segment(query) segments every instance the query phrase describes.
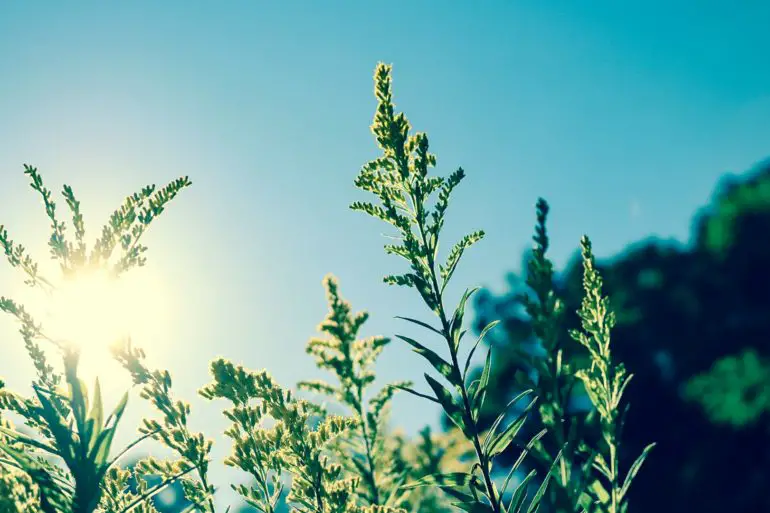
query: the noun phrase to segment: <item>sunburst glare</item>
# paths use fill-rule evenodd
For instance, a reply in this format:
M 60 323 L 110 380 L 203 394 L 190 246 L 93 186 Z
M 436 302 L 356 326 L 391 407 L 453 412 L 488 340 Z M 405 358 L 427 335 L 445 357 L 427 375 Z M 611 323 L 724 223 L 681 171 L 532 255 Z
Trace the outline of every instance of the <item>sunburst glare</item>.
M 98 377 L 103 387 L 103 392 L 123 391 L 130 381 L 128 373 L 122 371 L 111 355 L 110 345 L 130 337 L 136 344 L 148 348 L 152 346 L 153 357 L 163 347 L 158 341 L 167 337 L 168 305 L 161 281 L 146 268 L 132 269 L 126 276 L 115 278 L 106 270 L 80 271 L 59 281 L 54 290 L 45 294 L 37 293 L 26 302 L 34 316 L 42 323 L 44 335 L 62 345 L 72 344 L 80 350 L 79 375 L 89 383 Z
M 127 290 L 129 281 L 112 278 L 106 271 L 92 271 L 78 274 L 65 280 L 62 285 L 51 294 L 48 303 L 46 328 L 55 339 L 76 345 L 85 353 L 93 351 L 100 351 L 122 337 L 129 335 L 130 324 L 129 319 L 134 302 Z

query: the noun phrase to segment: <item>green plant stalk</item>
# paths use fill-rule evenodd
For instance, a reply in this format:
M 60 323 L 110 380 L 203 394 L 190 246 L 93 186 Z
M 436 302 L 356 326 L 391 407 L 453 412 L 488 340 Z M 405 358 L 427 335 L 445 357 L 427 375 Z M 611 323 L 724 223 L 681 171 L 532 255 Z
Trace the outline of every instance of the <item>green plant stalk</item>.
M 472 409 L 466 388 L 464 381 L 461 387 L 461 393 L 466 417 L 471 420 L 472 432 L 473 437 L 472 441 L 483 475 L 486 488 L 495 513 L 500 511 L 500 501 L 497 492 L 490 475 L 491 465 L 488 457 L 482 449 L 481 444 L 478 427 L 472 416 Z M 442 330 L 449 346 L 453 346 L 451 335 L 447 335 L 449 332 L 449 326 L 443 309 L 443 305 L 439 302 L 439 307 L 441 311 Z M 451 354 L 452 364 L 455 368 L 459 369 L 459 363 L 457 357 L 457 351 L 452 348 Z
M 558 346 L 558 334 L 557 329 L 560 325 L 564 306 L 555 295 L 552 276 L 553 264 L 546 256 L 550 243 L 547 232 L 547 219 L 550 208 L 545 199 L 539 198 L 536 205 L 536 213 L 537 221 L 535 229 L 533 254 L 528 263 L 527 284 L 535 293 L 537 301 L 533 302 L 526 293 L 520 296 L 532 321 L 534 332 L 541 341 L 546 352 L 544 368 L 538 369 L 540 374 L 536 388 L 540 397 L 544 398 L 543 405 L 550 408 L 548 418 L 541 418 L 554 440 L 556 447 L 560 447 L 562 452 L 557 475 L 557 486 L 552 488 L 550 492 L 556 505 L 559 501 L 557 495 L 563 494 L 571 512 L 579 502 L 581 492 L 574 490 L 570 483 L 574 458 L 574 444 L 566 430 L 566 412 L 569 392 L 574 385 L 574 377 L 567 386 L 566 394 L 564 394 L 559 378 L 565 375 L 563 371 L 562 351 Z
M 367 461 L 368 471 L 363 474 L 371 495 L 369 500 L 371 505 L 380 505 L 380 501 L 379 492 L 376 479 L 376 464 L 374 456 L 372 452 L 372 445 L 369 433 L 364 405 L 364 388 L 360 381 L 358 381 L 356 387 L 357 404 L 353 407 L 360 423 L 365 446 L 365 454 Z M 343 344 L 341 347 L 346 360 L 351 360 L 350 348 L 350 344 Z
M 380 498 L 376 478 L 376 463 L 373 454 L 371 440 L 369 435 L 369 431 L 367 427 L 367 421 L 363 406 L 363 387 L 359 385 L 357 388 L 358 394 L 358 405 L 356 412 L 362 427 L 362 434 L 364 439 L 367 462 L 369 469 L 365 475 L 365 479 L 370 489 L 371 496 L 370 501 L 371 505 L 380 505 Z M 376 437 L 376 432 L 372 434 Z
M 585 235 L 581 241 L 584 272 L 583 278 L 584 298 L 578 314 L 581 319 L 582 330 L 571 330 L 570 336 L 589 350 L 592 362 L 591 368 L 576 372 L 576 377 L 582 381 L 599 415 L 603 438 L 607 445 L 607 460 L 600 454 L 596 455 L 593 462 L 594 467 L 609 483 L 609 503 L 607 507 L 609 513 L 624 513 L 627 508 L 626 494 L 631 483 L 644 461 L 655 444 L 649 444 L 636 459 L 621 482 L 618 448 L 619 442 L 619 434 L 622 428 L 619 416 L 619 410 L 622 396 L 632 377 L 621 364 L 615 365 L 612 360 L 610 346 L 610 333 L 616 322 L 615 315 L 610 307 L 609 298 L 602 295 L 602 279 L 595 266 L 595 261 L 590 240 Z
M 425 378 L 435 394 L 435 398 L 404 387 L 399 388 L 438 403 L 461 429 L 474 448 L 476 462 L 470 472 L 431 476 L 419 480 L 408 487 L 436 485 L 459 500 L 463 507 L 495 513 L 502 511 L 501 497 L 505 490 L 498 493 L 491 476 L 493 457 L 510 445 L 525 420 L 521 417 L 498 433 L 493 430 L 482 440 L 475 411 L 482 406 L 487 391 L 491 356 L 489 351 L 482 379 L 469 385 L 458 359 L 459 344 L 463 336 L 462 323 L 466 302 L 475 290 L 466 291 L 450 322 L 443 300 L 443 293 L 465 250 L 484 236 L 481 230 L 465 235 L 450 251 L 445 264 L 437 266 L 438 237 L 441 230 L 452 190 L 461 182 L 465 175 L 461 168 L 446 178 L 428 176 L 428 168 L 435 166 L 435 156 L 429 152 L 428 137 L 423 133 L 409 135 L 410 125 L 403 113 L 395 114 L 391 91 L 390 66 L 379 64 L 375 73 L 375 93 L 378 103 L 372 130 L 384 155 L 364 166 L 356 180 L 356 186 L 381 198 L 382 206 L 355 201 L 350 207 L 387 222 L 401 231 L 403 245 L 385 245 L 386 252 L 400 256 L 410 262 L 413 273 L 385 278 L 384 283 L 416 287 L 425 303 L 441 320 L 440 330 L 415 319 L 405 319 L 427 328 L 441 336 L 449 347 L 449 362 L 422 344 L 407 337 L 398 336 L 408 343 L 454 386 L 459 397 L 426 373 Z M 530 513 L 536 510 L 545 491 L 546 477 L 528 509 Z M 436 190 L 438 194 L 434 210 L 428 209 L 425 203 Z M 500 426 L 506 416 L 507 408 L 499 416 L 495 426 Z M 479 496 L 479 491 L 487 498 L 488 506 Z M 426 226 L 429 212 L 433 222 Z M 482 478 L 475 473 L 477 464 Z M 482 341 L 482 333 L 473 349 Z M 496 323 L 491 323 L 484 331 L 492 328 Z
M 423 218 L 422 205 L 414 196 L 410 190 L 409 194 L 413 206 L 420 236 L 426 256 L 433 294 L 442 328 L 442 333 L 450 351 L 451 363 L 455 370 L 460 373 L 461 368 L 458 360 L 457 351 L 453 343 L 451 330 L 443 303 L 443 295 L 436 275 L 434 251 L 430 248 L 425 232 Z M 489 459 L 482 448 L 477 422 L 473 418 L 473 412 L 466 386 L 465 380 L 461 380 L 460 390 L 464 408 L 464 412 L 468 422 L 472 427 L 472 442 L 483 476 L 485 485 L 494 513 L 500 513 L 500 500 L 490 474 L 491 467 Z M 408 165 L 404 163 L 400 165 Z
M 364 400 L 366 390 L 375 380 L 374 368 L 378 356 L 389 342 L 388 338 L 376 336 L 359 339 L 357 335 L 369 316 L 366 312 L 353 313 L 351 305 L 340 296 L 338 280 L 332 275 L 327 275 L 323 280 L 329 304 L 329 312 L 317 329 L 328 336 L 321 338 L 312 337 L 306 346 L 306 352 L 314 356 L 318 367 L 330 371 L 337 379 L 339 385 L 333 385 L 322 380 L 301 381 L 298 388 L 332 397 L 342 405 L 348 408 L 355 426 L 347 442 L 355 442 L 352 455 L 345 452 L 342 446 L 335 448 L 336 457 L 348 460 L 345 466 L 348 473 L 358 477 L 355 494 L 358 500 L 368 507 L 395 509 L 391 502 L 399 503 L 398 488 L 387 489 L 385 483 L 393 487 L 393 482 L 400 479 L 399 473 L 389 459 L 382 430 L 383 413 L 398 387 L 392 383 L 383 388 L 368 402 Z

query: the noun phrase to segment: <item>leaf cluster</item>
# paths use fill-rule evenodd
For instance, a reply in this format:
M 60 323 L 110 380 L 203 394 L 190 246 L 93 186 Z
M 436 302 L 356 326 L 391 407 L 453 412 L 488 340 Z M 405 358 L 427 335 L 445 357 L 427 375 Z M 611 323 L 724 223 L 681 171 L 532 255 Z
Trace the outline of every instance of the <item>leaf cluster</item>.
M 124 395 L 112 412 L 106 416 L 98 380 L 91 394 L 77 373 L 81 350 L 76 341 L 60 341 L 51 336 L 22 305 L 7 297 L 0 297 L 0 310 L 11 315 L 18 321 L 25 347 L 37 373 L 32 385 L 33 395 L 29 398 L 0 386 L 0 410 L 17 414 L 32 434 L 28 435 L 7 422 L 0 426 L 0 469 L 14 472 L 4 482 L 8 500 L 14 502 L 20 511 L 28 507 L 31 495 L 18 496 L 18 487 L 36 491 L 34 501 L 42 512 L 91 512 L 105 509 L 111 512 L 150 511 L 147 500 L 165 487 L 161 485 L 154 490 L 140 489 L 139 496 L 128 493 L 125 475 L 115 467 L 121 456 L 151 433 L 160 437 L 160 425 L 146 425 L 145 435 L 114 455 L 113 438 L 127 405 L 128 393 Z M 30 186 L 41 197 L 50 225 L 49 247 L 51 258 L 58 261 L 64 279 L 74 279 L 93 270 L 107 270 L 114 279 L 132 267 L 144 265 L 142 254 L 147 249 L 138 242 L 151 222 L 182 189 L 191 184 L 187 177 L 179 178 L 158 191 L 153 184 L 128 198 L 105 225 L 89 256 L 85 242 L 85 228 L 79 202 L 70 186 L 64 185 L 62 194 L 72 216 L 73 240 L 68 239 L 65 224 L 58 216 L 56 203 L 36 168 L 25 165 L 24 172 L 30 179 Z M 56 290 L 54 282 L 40 274 L 38 265 L 26 252 L 23 246 L 10 239 L 5 228 L 0 225 L 0 243 L 11 266 L 21 269 L 26 275 L 25 284 L 49 294 Z M 145 398 L 153 397 L 156 406 L 165 406 L 162 386 L 145 392 Z M 58 362 L 49 362 L 49 354 L 41 344 L 48 344 L 57 352 Z M 114 263 L 108 261 L 119 243 L 122 250 Z M 158 384 L 159 374 L 150 374 L 146 381 Z M 173 417 L 170 410 L 161 408 L 167 415 L 167 425 Z M 152 469 L 146 465 L 140 468 L 148 475 Z M 175 436 L 167 428 L 166 437 Z
M 314 425 L 313 421 L 318 411 L 314 405 L 294 397 L 292 393 L 281 388 L 266 371 L 252 372 L 223 359 L 218 359 L 211 363 L 211 371 L 214 381 L 199 391 L 207 399 L 228 399 L 234 405 L 224 413 L 233 423 L 226 433 L 234 442 L 233 452 L 226 463 L 251 473 L 257 484 L 253 488 L 234 487 L 252 505 L 266 513 L 274 511 L 282 490 L 280 477 L 283 472 L 290 473 L 293 481 L 286 501 L 298 512 L 346 512 L 355 510 L 354 491 L 357 484 L 355 479 L 344 475 L 342 466 L 331 458 L 328 447 L 337 437 L 344 436 L 355 424 L 349 419 L 337 416 L 326 416 Z M 271 428 L 261 425 L 264 420 L 272 421 Z
M 478 418 L 488 390 L 493 350 L 488 350 L 483 372 L 477 380 L 469 379 L 468 372 L 473 355 L 487 332 L 498 323 L 494 322 L 486 326 L 471 348 L 462 365 L 459 354 L 461 340 L 466 332 L 463 323 L 467 302 L 477 289 L 466 290 L 450 317 L 444 302 L 444 292 L 465 251 L 484 236 L 483 230 L 468 234 L 452 247 L 443 263 L 438 262 L 439 235 L 443 226 L 451 194 L 466 174 L 461 168 L 445 178 L 428 175 L 429 168 L 436 165 L 436 157 L 429 152 L 428 136 L 423 133 L 409 134 L 410 124 L 403 113 L 396 113 L 392 98 L 391 67 L 380 63 L 375 73 L 375 93 L 378 103 L 372 131 L 384 155 L 363 166 L 355 185 L 379 198 L 379 204 L 356 202 L 350 207 L 392 224 L 398 231 L 401 245 L 386 245 L 386 252 L 400 256 L 410 263 L 411 273 L 385 277 L 385 283 L 414 287 L 439 320 L 439 328 L 413 318 L 403 318 L 420 326 L 443 339 L 448 355 L 444 357 L 426 345 L 410 337 L 398 335 L 431 365 L 440 377 L 424 374 L 432 394 L 426 394 L 404 387 L 406 391 L 440 405 L 450 420 L 473 445 L 476 455 L 471 471 L 427 476 L 410 486 L 435 486 L 452 495 L 456 506 L 468 511 L 518 511 L 524 502 L 527 483 L 535 474 L 528 476 L 509 502 L 503 501 L 506 490 L 521 461 L 512 466 L 500 489 L 493 481 L 493 460 L 512 445 L 534 403 L 530 402 L 510 422 L 509 413 L 528 393 L 523 394 L 510 402 L 486 433 L 482 434 Z M 547 475 L 527 506 L 528 513 L 536 511 L 545 492 L 548 480 Z

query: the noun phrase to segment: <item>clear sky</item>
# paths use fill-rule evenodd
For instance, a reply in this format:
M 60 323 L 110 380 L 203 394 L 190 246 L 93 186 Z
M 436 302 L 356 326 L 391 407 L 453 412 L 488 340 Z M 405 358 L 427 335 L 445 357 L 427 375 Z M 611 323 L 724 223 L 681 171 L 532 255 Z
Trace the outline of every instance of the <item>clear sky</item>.
M 365 198 L 351 183 L 362 164 L 378 154 L 369 127 L 375 107 L 371 75 L 378 60 L 394 64 L 395 100 L 417 129 L 427 131 L 442 174 L 463 166 L 469 174 L 450 209 L 445 236 L 451 240 L 476 227 L 485 229 L 489 236 L 467 255 L 455 278 L 454 299 L 461 287 L 479 284 L 501 291 L 505 272 L 517 268 L 531 235 L 536 197 L 545 196 L 552 204 L 553 257 L 560 268 L 573 253 L 583 232 L 592 236 L 598 256 L 615 255 L 628 244 L 651 235 L 688 241 L 692 213 L 706 202 L 722 173 L 743 171 L 770 154 L 770 3 L 763 1 L 693 1 L 285 2 L 27 2 L 7 0 L 0 5 L 0 215 L 12 235 L 45 258 L 46 220 L 22 173 L 23 162 L 37 166 L 53 190 L 70 183 L 81 198 L 92 235 L 125 195 L 148 183 L 163 183 L 184 174 L 194 181 L 149 232 L 148 296 L 168 306 L 155 334 L 137 342 L 173 371 L 180 395 L 193 401 L 195 426 L 215 432 L 225 425 L 214 408 L 195 398 L 195 390 L 207 381 L 207 361 L 220 354 L 254 368 L 267 367 L 286 386 L 315 373 L 303 346 L 327 311 L 320 279 L 329 271 L 340 277 L 342 295 L 373 314 L 366 334 L 414 333 L 392 318 L 400 314 L 427 317 L 413 290 L 387 288 L 380 276 L 401 270 L 401 261 L 382 252 L 384 225 L 346 208 L 352 200 Z M 382 358 L 381 375 L 385 380 L 419 378 L 424 362 L 396 343 Z M 23 348 L 10 320 L 5 320 L 1 374 L 20 384 L 30 371 L 17 364 Z M 413 432 L 426 423 L 436 424 L 437 413 L 418 400 L 398 398 L 394 421 Z M 2 292 L 17 289 L 15 274 L 2 265 Z

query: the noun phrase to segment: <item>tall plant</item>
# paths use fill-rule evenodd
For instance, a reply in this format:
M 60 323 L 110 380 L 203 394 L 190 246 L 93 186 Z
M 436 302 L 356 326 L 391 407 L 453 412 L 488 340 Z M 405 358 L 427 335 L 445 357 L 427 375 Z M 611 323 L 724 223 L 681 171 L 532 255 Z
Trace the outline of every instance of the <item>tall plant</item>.
M 23 434 L 6 419 L 0 429 L 0 463 L 3 470 L 16 469 L 34 485 L 40 510 L 46 513 L 91 513 L 104 504 L 124 504 L 118 496 L 127 491 L 127 487 L 115 487 L 121 475 L 114 465 L 125 452 L 147 436 L 161 437 L 161 431 L 151 425 L 144 435 L 114 456 L 113 437 L 126 407 L 129 393 L 124 394 L 116 408 L 106 419 L 98 379 L 91 394 L 79 374 L 81 348 L 78 340 L 62 340 L 47 332 L 22 305 L 9 298 L 1 297 L 0 309 L 17 319 L 26 349 L 38 375 L 32 384 L 33 396 L 27 397 L 0 386 L 0 409 L 18 414 L 34 435 Z M 112 215 L 89 254 L 84 240 L 85 228 L 79 202 L 70 186 L 64 185 L 62 194 L 72 217 L 74 240 L 66 238 L 66 224 L 59 218 L 56 203 L 36 168 L 25 165 L 24 173 L 30 177 L 32 187 L 41 197 L 51 228 L 48 244 L 52 258 L 58 261 L 64 280 L 74 280 L 86 273 L 102 270 L 115 280 L 130 269 L 144 265 L 146 248 L 140 241 L 151 223 L 180 191 L 191 184 L 187 177 L 178 178 L 159 190 L 153 184 L 128 197 Z M 9 263 L 26 274 L 25 284 L 51 294 L 56 288 L 54 281 L 42 275 L 37 264 L 21 245 L 10 239 L 4 227 L 0 225 L 0 242 Z M 123 508 L 113 507 L 112 511 L 131 511 L 164 487 L 160 486 L 136 495 Z M 47 354 L 49 348 L 58 352 L 59 362 L 51 363 Z M 149 468 L 141 467 L 145 473 L 151 473 Z M 181 477 L 181 473 L 164 483 Z
M 385 251 L 403 258 L 409 263 L 410 273 L 385 276 L 384 283 L 415 288 L 425 303 L 438 319 L 439 327 L 414 318 L 402 317 L 406 321 L 419 325 L 442 339 L 447 357 L 443 357 L 423 343 L 404 335 L 397 335 L 430 363 L 444 382 L 426 373 L 425 378 L 432 392 L 428 395 L 406 387 L 400 387 L 417 396 L 440 405 L 448 417 L 474 446 L 476 460 L 470 472 L 429 476 L 410 486 L 438 486 L 454 496 L 459 507 L 471 511 L 516 511 L 524 500 L 526 485 L 533 475 L 527 476 L 508 504 L 503 498 L 519 462 L 510 471 L 501 488 L 496 487 L 492 473 L 494 459 L 511 445 L 534 401 L 529 404 L 514 422 L 506 423 L 510 408 L 518 403 L 528 392 L 514 399 L 499 415 L 492 428 L 484 434 L 479 424 L 479 416 L 489 385 L 492 351 L 488 351 L 483 373 L 478 380 L 469 381 L 468 372 L 473 354 L 485 335 L 497 322 L 490 323 L 481 333 L 463 363 L 460 353 L 461 341 L 466 331 L 463 326 L 466 303 L 477 289 L 467 289 L 451 313 L 444 300 L 445 291 L 465 251 L 484 237 L 484 231 L 475 231 L 465 236 L 452 247 L 443 263 L 438 261 L 439 239 L 452 193 L 466 175 L 461 167 L 447 177 L 431 176 L 427 171 L 436 164 L 436 156 L 429 152 L 429 140 L 425 133 L 410 134 L 411 125 L 403 113 L 396 113 L 392 95 L 391 67 L 380 63 L 375 72 L 375 95 L 379 101 L 372 129 L 383 155 L 363 167 L 355 182 L 357 187 L 377 196 L 378 203 L 354 202 L 351 208 L 368 214 L 396 227 L 399 243 L 386 245 Z M 528 513 L 537 510 L 548 483 L 548 474 L 529 503 Z
M 534 445 L 533 454 L 537 463 L 548 466 L 558 453 L 561 457 L 548 493 L 548 504 L 553 511 L 566 513 L 583 510 L 592 511 L 621 511 L 625 509 L 624 498 L 632 479 L 654 444 L 648 446 L 630 470 L 627 481 L 620 485 L 618 449 L 622 424 L 622 393 L 631 378 L 622 365 L 613 364 L 610 348 L 610 333 L 615 322 L 608 298 L 601 296 L 602 280 L 595 268 L 590 239 L 582 238 L 584 275 L 584 301 L 578 313 L 584 331 L 570 331 L 571 338 L 588 352 L 588 368 L 578 357 L 574 347 L 564 347 L 563 336 L 564 304 L 556 293 L 553 278 L 553 264 L 547 256 L 550 241 L 546 227 L 549 210 L 547 202 L 540 197 L 536 206 L 536 222 L 533 250 L 527 262 L 526 284 L 529 291 L 517 295 L 530 319 L 532 333 L 543 351 L 533 352 L 517 345 L 510 348 L 516 358 L 534 372 L 516 374 L 519 386 L 534 389 L 540 400 L 535 419 L 548 433 Z M 594 408 L 588 411 L 574 408 L 573 398 L 583 390 L 587 391 Z

